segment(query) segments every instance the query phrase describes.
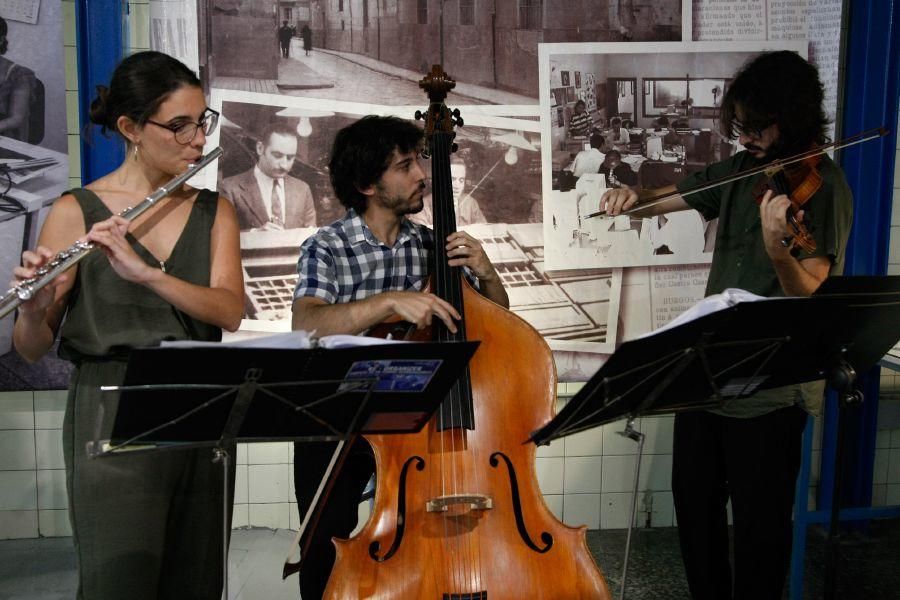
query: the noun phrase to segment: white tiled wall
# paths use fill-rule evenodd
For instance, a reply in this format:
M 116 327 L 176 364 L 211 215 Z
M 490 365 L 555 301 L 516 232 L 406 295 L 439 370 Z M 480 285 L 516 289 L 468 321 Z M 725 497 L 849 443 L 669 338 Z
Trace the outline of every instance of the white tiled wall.
M 70 535 L 60 437 L 66 392 L 0 392 L 0 539 Z M 627 524 L 637 444 L 619 435 L 621 422 L 563 439 L 537 450 L 536 472 L 547 505 L 561 520 L 572 525 L 586 524 L 591 528 L 621 528 Z M 299 521 L 293 491 L 293 455 L 290 444 L 260 444 L 238 447 L 234 521 L 234 526 L 299 527 Z M 646 436 L 637 501 L 636 524 L 667 527 L 675 524 L 670 484 L 672 417 L 639 418 L 637 426 Z M 65 26 L 67 100 L 71 186 L 80 185 L 79 134 L 75 48 L 75 1 L 62 0 Z M 900 428 L 879 430 L 875 460 L 874 505 L 900 505 Z M 149 3 L 145 1 L 129 1 L 130 51 L 145 49 L 149 46 Z M 889 273 L 900 275 L 900 177 L 895 177 Z M 895 394 L 900 386 L 900 376 L 886 371 L 882 376 L 882 393 Z M 814 442 L 811 498 L 814 498 L 820 443 L 818 433 Z M 571 395 L 577 390 L 577 384 L 560 384 L 560 396 Z M 896 162 L 900 167 L 900 142 Z
M 0 539 L 70 535 L 61 442 L 61 429 L 65 404 L 66 391 L 29 392 L 9 392 L 0 394 Z

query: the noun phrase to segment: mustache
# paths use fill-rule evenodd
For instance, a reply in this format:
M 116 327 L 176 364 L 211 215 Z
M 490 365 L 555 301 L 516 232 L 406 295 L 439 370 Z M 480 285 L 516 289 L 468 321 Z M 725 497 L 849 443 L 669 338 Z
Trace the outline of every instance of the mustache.
M 751 151 L 761 152 L 765 152 L 765 150 L 759 146 L 754 144 L 747 144 L 744 146 L 746 150 Z

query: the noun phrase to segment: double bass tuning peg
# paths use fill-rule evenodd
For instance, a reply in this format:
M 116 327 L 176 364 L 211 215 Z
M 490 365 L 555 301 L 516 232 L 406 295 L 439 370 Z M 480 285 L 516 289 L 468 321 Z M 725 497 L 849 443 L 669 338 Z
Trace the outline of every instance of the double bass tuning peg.
M 424 118 L 425 114 L 420 110 L 416 110 L 414 114 L 415 119 L 417 120 L 421 120 Z
M 459 109 L 454 109 L 451 114 L 452 114 L 452 119 L 456 126 L 461 127 L 464 125 L 464 122 L 460 115 Z

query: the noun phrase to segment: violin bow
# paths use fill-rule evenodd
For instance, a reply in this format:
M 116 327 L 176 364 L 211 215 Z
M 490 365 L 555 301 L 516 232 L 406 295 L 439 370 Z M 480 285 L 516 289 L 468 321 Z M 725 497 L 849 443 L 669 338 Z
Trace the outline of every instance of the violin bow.
M 782 159 L 775 160 L 770 163 L 735 174 L 720 178 L 681 192 L 672 192 L 648 198 L 647 200 L 621 212 L 620 215 L 628 215 L 640 210 L 654 206 L 677 195 L 686 196 L 713 188 L 761 173 L 775 173 L 788 165 L 793 164 L 823 153 L 830 149 L 838 150 L 885 136 L 890 132 L 882 126 L 864 131 L 841 140 L 822 145 L 799 154 Z M 583 219 L 607 216 L 605 209 L 585 215 Z

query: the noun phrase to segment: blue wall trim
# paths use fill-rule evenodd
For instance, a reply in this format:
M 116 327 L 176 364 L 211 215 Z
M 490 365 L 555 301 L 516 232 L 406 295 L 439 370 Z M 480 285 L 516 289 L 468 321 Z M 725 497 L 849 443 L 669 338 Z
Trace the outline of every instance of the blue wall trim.
M 900 5 L 891 0 L 876 2 L 852 1 L 849 5 L 848 39 L 844 88 L 843 133 L 848 134 L 868 128 L 882 126 L 889 130 L 889 134 L 877 141 L 865 143 L 843 152 L 840 162 L 854 195 L 854 226 L 848 245 L 845 273 L 851 275 L 883 275 L 887 273 L 898 119 L 898 95 L 900 91 L 900 44 L 896 29 L 897 20 L 900 15 Z M 872 480 L 879 395 L 879 370 L 877 366 L 860 378 L 858 388 L 865 394 L 865 401 L 858 411 L 846 412 L 841 416 L 850 420 L 847 439 L 846 474 L 846 493 L 840 498 L 831 500 L 846 506 L 862 506 L 871 504 Z
M 124 160 L 124 145 L 118 136 L 113 134 L 108 137 L 101 135 L 99 127 L 91 124 L 89 118 L 90 104 L 96 94 L 96 85 L 108 85 L 115 66 L 123 56 L 124 38 L 123 0 L 76 0 L 76 15 L 78 64 L 79 112 L 84 134 L 81 141 L 81 174 L 83 185 L 91 182 L 115 169 Z
M 844 137 L 870 128 L 882 126 L 890 131 L 888 136 L 841 151 L 839 161 L 854 195 L 854 221 L 848 245 L 844 272 L 848 275 L 883 275 L 887 273 L 898 119 L 898 98 L 900 94 L 900 43 L 896 31 L 900 7 L 894 0 L 844 0 L 848 16 L 844 65 L 842 116 L 840 131 Z M 824 424 L 819 485 L 819 511 L 811 512 L 806 509 L 812 427 L 807 428 L 795 508 L 795 529 L 790 581 L 790 599 L 803 599 L 803 579 L 806 530 L 808 524 L 827 522 L 828 512 L 833 503 L 854 508 L 840 510 L 840 519 L 852 521 L 896 516 L 900 511 L 897 507 L 871 508 L 872 480 L 879 395 L 879 370 L 876 366 L 859 378 L 857 387 L 866 396 L 862 406 L 839 415 L 834 394 L 828 394 Z M 839 419 L 844 421 L 846 455 L 842 465 L 835 464 L 834 450 Z M 831 498 L 831 486 L 838 468 L 845 469 L 842 498 Z
M 852 1 L 849 8 L 848 38 L 842 130 L 847 135 L 869 128 L 883 126 L 891 132 L 879 141 L 868 142 L 843 151 L 840 162 L 854 195 L 854 225 L 848 248 L 845 273 L 852 275 L 885 275 L 887 268 L 898 115 L 898 84 L 900 69 L 900 46 L 896 32 L 896 23 L 900 13 L 900 5 L 891 0 L 877 2 Z

